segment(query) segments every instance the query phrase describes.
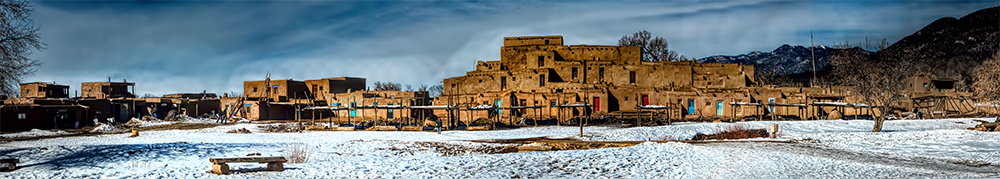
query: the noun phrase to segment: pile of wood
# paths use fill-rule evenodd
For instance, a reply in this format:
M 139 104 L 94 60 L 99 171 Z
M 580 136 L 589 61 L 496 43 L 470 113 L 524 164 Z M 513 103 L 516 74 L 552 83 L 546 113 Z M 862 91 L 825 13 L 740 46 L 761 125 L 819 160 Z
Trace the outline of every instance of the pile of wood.
M 994 132 L 1000 130 L 1000 121 L 996 121 L 992 122 L 992 123 L 980 120 L 974 120 L 981 123 L 972 128 L 967 128 L 968 130 L 972 130 L 990 132 Z
M 262 128 L 264 132 L 280 133 L 293 132 L 298 132 L 302 131 L 295 125 L 296 126 L 290 125 L 282 124 L 280 125 L 274 125 L 258 126 L 258 128 Z
M 229 133 L 252 133 L 252 132 L 245 128 L 240 128 L 242 129 L 236 129 L 228 131 L 226 132 Z

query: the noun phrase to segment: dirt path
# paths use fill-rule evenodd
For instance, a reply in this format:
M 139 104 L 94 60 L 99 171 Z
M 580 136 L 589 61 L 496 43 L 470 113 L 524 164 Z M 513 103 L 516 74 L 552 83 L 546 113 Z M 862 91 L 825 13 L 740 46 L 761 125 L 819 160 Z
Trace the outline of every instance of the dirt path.
M 993 165 L 988 162 L 983 161 L 965 160 L 945 159 L 939 158 L 917 157 L 902 156 L 883 153 L 862 153 L 836 149 L 832 149 L 809 143 L 699 143 L 693 145 L 732 148 L 739 150 L 753 150 L 780 151 L 789 153 L 842 160 L 847 160 L 864 163 L 911 168 L 916 168 L 928 170 L 948 172 L 978 173 L 987 174 L 996 174 L 1000 173 L 1000 165 Z

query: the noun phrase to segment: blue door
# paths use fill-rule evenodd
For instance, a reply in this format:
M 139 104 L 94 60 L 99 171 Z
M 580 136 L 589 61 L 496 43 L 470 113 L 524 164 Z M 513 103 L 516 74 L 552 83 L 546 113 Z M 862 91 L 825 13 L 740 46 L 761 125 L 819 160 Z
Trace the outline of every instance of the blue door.
M 769 105 L 767 107 L 769 113 L 773 113 L 774 111 L 773 106 L 769 104 L 774 104 L 775 102 L 775 98 L 768 98 L 768 103 Z
M 688 99 L 688 114 L 691 115 L 695 114 L 695 100 L 693 99 Z
M 718 116 L 722 116 L 723 114 L 723 101 L 717 101 L 717 114 Z
M 387 118 L 389 119 L 393 119 L 394 113 L 394 109 L 388 109 L 387 112 Z M 395 103 L 389 103 L 387 105 L 391 106 Z
M 496 109 L 496 114 L 498 114 L 498 116 L 501 112 L 500 108 L 501 102 L 501 100 L 499 99 L 495 99 L 494 104 L 495 109 L 496 107 L 495 111 Z
M 352 109 L 351 111 L 350 109 L 350 117 L 356 117 L 357 115 L 357 111 Z

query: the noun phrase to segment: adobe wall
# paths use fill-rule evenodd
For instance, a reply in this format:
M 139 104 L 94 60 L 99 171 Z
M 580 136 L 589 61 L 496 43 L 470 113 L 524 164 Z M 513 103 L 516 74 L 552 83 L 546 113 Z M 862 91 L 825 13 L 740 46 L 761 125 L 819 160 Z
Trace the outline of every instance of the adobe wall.
M 20 93 L 21 97 L 34 98 L 40 98 L 45 97 L 45 92 L 41 90 L 41 84 L 37 83 L 31 83 L 27 84 L 24 84 L 20 85 Z
M 85 109 L 79 106 L 61 105 L 55 106 L 47 105 L 45 106 L 4 106 L 0 107 L 0 123 L 4 124 L 0 127 L 0 131 L 25 131 L 33 129 L 70 129 L 88 126 L 92 126 L 92 120 L 85 120 L 86 116 Z M 60 111 L 60 115 L 52 111 Z M 22 120 L 20 117 L 24 117 Z
M 503 42 L 505 46 L 514 46 L 535 45 L 563 45 L 563 40 L 561 36 L 523 36 L 521 37 L 505 37 Z
M 86 82 L 81 84 L 81 97 L 86 98 L 93 98 L 102 99 L 106 97 L 102 89 L 102 86 L 103 82 Z
M 270 95 L 271 99 L 275 101 L 288 101 L 288 99 L 305 99 L 311 96 L 306 86 L 305 82 L 290 80 L 271 80 L 269 83 L 270 87 L 265 87 L 266 81 L 244 81 L 244 94 L 249 98 L 261 98 L 269 96 L 266 88 L 271 88 Z

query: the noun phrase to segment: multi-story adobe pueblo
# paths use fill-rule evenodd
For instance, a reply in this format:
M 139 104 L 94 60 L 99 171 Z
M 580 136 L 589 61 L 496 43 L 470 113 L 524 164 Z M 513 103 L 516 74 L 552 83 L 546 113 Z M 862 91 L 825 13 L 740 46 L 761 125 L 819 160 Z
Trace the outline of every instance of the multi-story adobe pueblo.
M 734 91 L 745 91 L 746 87 L 753 85 L 753 65 L 710 63 L 694 63 L 690 61 L 671 61 L 649 62 L 642 61 L 640 48 L 635 46 L 575 45 L 563 45 L 562 36 L 531 36 L 527 37 L 505 37 L 499 61 L 478 62 L 475 70 L 467 72 L 465 76 L 449 78 L 443 81 L 445 92 L 434 101 L 439 104 L 474 106 L 481 105 L 493 105 L 497 108 L 516 108 L 520 106 L 535 107 L 512 111 L 510 115 L 500 114 L 501 118 L 515 117 L 546 118 L 559 116 L 559 106 L 590 106 L 563 109 L 562 116 L 579 116 L 583 114 L 609 114 L 636 111 L 638 107 L 654 106 L 673 107 L 676 117 L 713 116 L 726 116 L 733 112 L 723 107 L 730 102 L 750 102 L 753 98 Z M 469 116 L 458 115 L 462 121 L 470 120 Z M 472 118 L 484 117 L 472 115 Z
M 653 62 L 642 61 L 640 48 L 635 46 L 577 45 L 564 45 L 562 36 L 504 37 L 500 61 L 479 61 L 475 69 L 464 76 L 443 79 L 444 93 L 434 100 L 436 104 L 457 106 L 464 109 L 472 106 L 491 105 L 492 112 L 461 111 L 456 112 L 436 111 L 437 116 L 450 115 L 466 123 L 481 118 L 490 118 L 502 122 L 516 122 L 520 118 L 546 119 L 555 118 L 566 120 L 571 117 L 587 115 L 601 116 L 608 115 L 642 114 L 643 110 L 671 118 L 710 118 L 733 119 L 751 116 L 770 116 L 793 115 L 802 119 L 811 118 L 825 118 L 831 113 L 856 115 L 870 113 L 872 109 L 861 109 L 869 105 L 845 102 L 857 100 L 850 96 L 850 87 L 772 87 L 755 84 L 753 65 L 713 63 L 697 63 L 681 59 Z

